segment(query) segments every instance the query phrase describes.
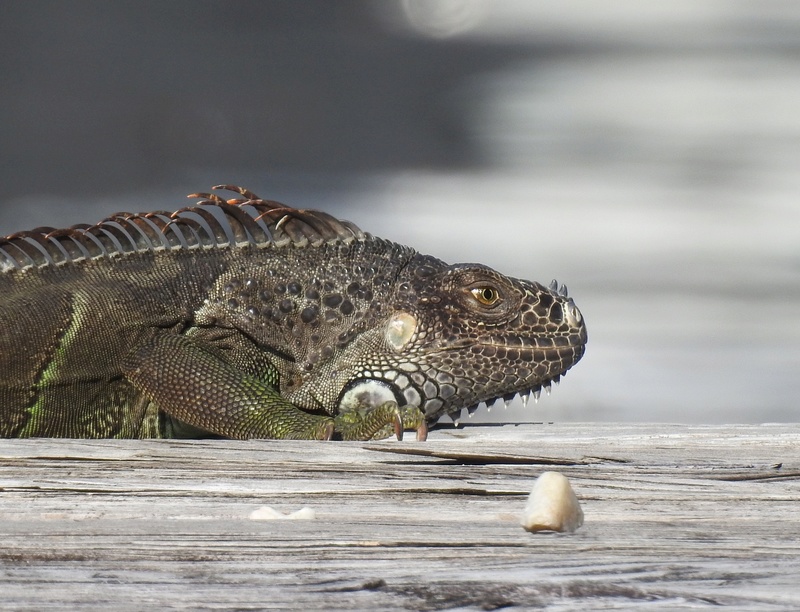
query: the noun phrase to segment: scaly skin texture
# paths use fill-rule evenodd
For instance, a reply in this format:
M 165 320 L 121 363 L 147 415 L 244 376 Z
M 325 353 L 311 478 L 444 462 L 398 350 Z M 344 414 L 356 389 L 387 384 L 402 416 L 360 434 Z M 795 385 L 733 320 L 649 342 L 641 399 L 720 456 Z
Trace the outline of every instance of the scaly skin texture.
M 534 394 L 558 379 L 582 357 L 587 336 L 582 317 L 563 287 L 513 279 L 479 264 L 451 265 L 398 244 L 377 238 L 321 212 L 297 210 L 229 185 L 243 197 L 225 201 L 213 194 L 192 194 L 205 200 L 174 213 L 118 214 L 96 225 L 59 230 L 40 228 L 0 240 L 0 437 L 199 437 L 212 435 L 234 438 L 372 439 L 414 428 L 423 440 L 429 423 L 499 397 Z

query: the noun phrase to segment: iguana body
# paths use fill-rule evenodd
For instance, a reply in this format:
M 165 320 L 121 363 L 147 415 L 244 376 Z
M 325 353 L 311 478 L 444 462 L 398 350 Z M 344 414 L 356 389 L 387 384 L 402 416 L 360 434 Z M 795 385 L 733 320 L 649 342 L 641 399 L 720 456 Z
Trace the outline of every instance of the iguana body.
M 580 313 L 563 290 L 508 278 L 481 265 L 449 265 L 407 247 L 365 234 L 353 225 L 315 211 L 299 211 L 232 187 L 245 198 L 227 201 L 205 193 L 201 204 L 172 213 L 118 214 L 98 224 L 61 230 L 41 228 L 0 239 L 0 437 L 163 437 L 213 435 L 236 438 L 368 438 L 409 427 L 425 432 L 425 422 L 498 397 L 537 391 L 570 368 L 582 355 L 587 336 Z

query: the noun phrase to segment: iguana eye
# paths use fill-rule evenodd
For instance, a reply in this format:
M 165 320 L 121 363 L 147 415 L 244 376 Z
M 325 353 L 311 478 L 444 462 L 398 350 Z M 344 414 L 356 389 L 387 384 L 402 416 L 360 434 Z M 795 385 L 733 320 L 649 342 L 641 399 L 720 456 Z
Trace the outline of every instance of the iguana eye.
M 472 288 L 470 291 L 474 298 L 480 303 L 486 306 L 493 306 L 500 301 L 500 294 L 495 288 L 486 286 Z

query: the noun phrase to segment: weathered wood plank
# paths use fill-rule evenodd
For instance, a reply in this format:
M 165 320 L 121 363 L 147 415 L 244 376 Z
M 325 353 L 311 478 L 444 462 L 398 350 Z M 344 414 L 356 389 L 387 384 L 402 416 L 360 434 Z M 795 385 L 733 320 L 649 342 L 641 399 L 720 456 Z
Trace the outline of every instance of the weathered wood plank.
M 473 428 L 433 431 L 428 442 L 322 443 L 312 442 L 0 440 L 0 607 L 21 610 L 184 608 L 424 609 L 556 606 L 560 609 L 735 606 L 761 610 L 800 608 L 800 425 L 706 427 L 592 424 Z M 585 510 L 586 524 L 574 535 L 528 534 L 516 522 L 535 477 L 552 468 L 569 476 Z M 265 504 L 288 512 L 307 505 L 316 511 L 316 520 L 253 521 L 249 514 Z

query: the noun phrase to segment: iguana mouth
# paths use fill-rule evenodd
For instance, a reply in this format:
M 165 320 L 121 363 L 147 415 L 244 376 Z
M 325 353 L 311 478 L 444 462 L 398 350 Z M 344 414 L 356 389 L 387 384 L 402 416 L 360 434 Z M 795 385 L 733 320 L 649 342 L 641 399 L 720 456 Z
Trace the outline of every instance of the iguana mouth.
M 479 347 L 496 349 L 515 350 L 522 354 L 530 354 L 531 359 L 535 351 L 573 349 L 585 346 L 586 342 L 585 336 L 572 336 L 543 337 L 532 340 L 522 339 L 518 337 L 510 336 L 507 341 L 483 341 L 471 339 L 460 340 L 456 342 L 442 346 L 436 346 L 420 352 L 425 355 L 468 349 Z M 533 344 L 525 344 L 525 342 L 533 342 Z

